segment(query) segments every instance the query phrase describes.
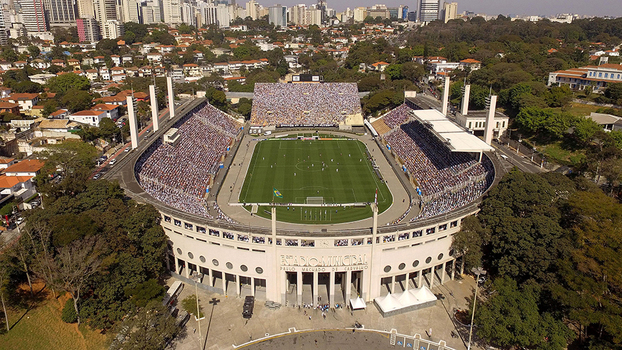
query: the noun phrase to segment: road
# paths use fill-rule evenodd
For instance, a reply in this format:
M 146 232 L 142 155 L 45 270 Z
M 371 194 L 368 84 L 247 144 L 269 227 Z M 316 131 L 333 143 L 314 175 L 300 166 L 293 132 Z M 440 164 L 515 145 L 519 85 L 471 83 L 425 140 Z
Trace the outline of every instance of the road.
M 492 145 L 501 157 L 502 159 L 500 160 L 504 167 L 506 172 L 514 166 L 524 172 L 533 173 L 540 173 L 546 171 L 530 161 L 530 159 L 520 154 L 517 154 L 515 150 L 511 149 L 504 145 L 493 141 Z M 508 158 L 504 158 L 504 156 Z

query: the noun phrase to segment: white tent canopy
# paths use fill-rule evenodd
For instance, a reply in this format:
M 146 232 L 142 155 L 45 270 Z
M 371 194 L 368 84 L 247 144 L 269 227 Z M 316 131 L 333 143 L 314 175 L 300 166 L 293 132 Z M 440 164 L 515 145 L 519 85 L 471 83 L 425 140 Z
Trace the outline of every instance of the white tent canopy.
M 376 305 L 383 316 L 384 317 L 390 316 L 423 308 L 434 305 L 437 299 L 436 297 L 426 286 L 421 287 L 423 288 L 407 290 L 398 294 L 388 294 L 385 296 L 374 299 Z
M 366 304 L 364 300 L 360 297 L 355 298 L 357 299 L 350 299 L 350 303 L 352 310 L 364 309 L 366 308 Z

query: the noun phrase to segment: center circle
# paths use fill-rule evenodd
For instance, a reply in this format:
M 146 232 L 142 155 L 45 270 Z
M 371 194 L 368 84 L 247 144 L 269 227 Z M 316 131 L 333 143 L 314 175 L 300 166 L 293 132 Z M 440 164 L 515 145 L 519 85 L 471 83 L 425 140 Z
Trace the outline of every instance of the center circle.
M 312 172 L 316 172 L 328 169 L 328 164 L 324 163 L 321 161 L 304 161 L 296 163 L 296 167 L 297 169 L 303 171 Z

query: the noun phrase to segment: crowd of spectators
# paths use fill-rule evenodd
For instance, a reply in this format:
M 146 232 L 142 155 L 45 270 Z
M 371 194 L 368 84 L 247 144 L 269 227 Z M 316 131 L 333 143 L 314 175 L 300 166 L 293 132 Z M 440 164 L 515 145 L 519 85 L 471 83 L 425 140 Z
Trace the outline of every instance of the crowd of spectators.
M 382 119 L 389 128 L 393 129 L 401 125 L 405 122 L 411 117 L 410 112 L 413 110 L 405 104 L 403 104 L 398 107 L 385 114 Z
M 227 115 L 211 105 L 207 105 L 177 122 L 174 127 L 178 129 L 179 141 L 173 145 L 158 140 L 144 153 L 137 163 L 135 170 L 137 179 L 144 190 L 158 200 L 174 208 L 193 214 L 211 218 L 206 204 L 203 198 L 211 178 L 218 167 L 218 163 L 232 141 L 240 131 L 241 126 Z M 218 218 L 225 219 L 224 214 L 218 209 Z
M 256 83 L 254 90 L 254 98 L 251 116 L 251 123 L 255 125 L 268 126 L 336 126 L 344 122 L 348 115 L 362 114 L 357 85 L 353 83 L 312 83 L 280 84 Z
M 492 164 L 486 157 L 480 162 L 468 153 L 451 152 L 426 126 L 417 121 L 408 122 L 410 106 L 402 105 L 383 117 L 383 121 L 394 130 L 384 136 L 385 140 L 397 157 L 402 161 L 410 176 L 414 178 L 421 191 L 422 203 L 422 210 L 416 219 L 430 217 L 451 211 L 465 205 L 481 196 L 491 184 L 494 176 Z

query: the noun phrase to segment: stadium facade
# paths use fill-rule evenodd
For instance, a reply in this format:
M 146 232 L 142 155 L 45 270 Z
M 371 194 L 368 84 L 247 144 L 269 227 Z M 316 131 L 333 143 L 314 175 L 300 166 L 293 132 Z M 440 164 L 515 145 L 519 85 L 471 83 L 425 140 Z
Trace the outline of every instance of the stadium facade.
M 468 197 L 468 203 L 445 210 L 440 214 L 404 219 L 408 211 L 389 214 L 395 217 L 380 219 L 374 204 L 370 203 L 373 213 L 372 219 L 347 224 L 325 225 L 300 225 L 280 223 L 273 207 L 272 220 L 254 217 L 249 213 L 245 220 L 232 220 L 219 208 L 230 205 L 218 200 L 218 194 L 231 189 L 224 187 L 231 168 L 243 166 L 242 157 L 252 153 L 247 141 L 256 136 L 246 134 L 249 124 L 236 133 L 232 131 L 236 124 L 202 100 L 196 100 L 177 111 L 175 119 L 167 122 L 150 141 L 130 154 L 111 175 L 119 181 L 129 195 L 136 200 L 153 204 L 161 213 L 161 224 L 168 238 L 167 265 L 172 274 L 191 283 L 198 280 L 199 287 L 231 296 L 255 295 L 258 299 L 292 305 L 299 304 L 347 304 L 349 299 L 359 296 L 368 302 L 378 297 L 424 286 L 431 287 L 454 278 L 459 263 L 451 250 L 452 235 L 459 231 L 462 219 L 477 212 L 479 197 L 493 184 L 496 171 L 490 169 L 478 198 Z M 217 140 L 207 148 L 192 149 L 180 156 L 173 147 L 184 145 L 184 138 L 197 137 L 199 143 L 203 134 L 216 135 Z M 374 130 L 368 137 L 386 157 L 390 163 L 397 161 L 407 171 L 397 155 L 389 155 L 387 144 Z M 181 140 L 175 146 L 164 143 L 161 136 L 172 127 L 178 130 Z M 203 158 L 192 158 L 203 152 L 217 152 L 208 161 L 216 165 L 203 168 L 183 162 L 205 162 Z M 412 182 L 399 180 L 411 203 L 418 203 Z M 206 171 L 210 175 L 197 178 L 190 174 L 197 171 Z M 184 129 L 195 115 L 199 118 L 191 129 Z M 451 190 L 457 193 L 467 188 L 466 184 Z M 183 156 L 182 164 L 169 162 Z M 439 193 L 423 193 L 437 199 Z M 494 167 L 494 159 L 483 157 Z M 392 170 L 399 176 L 400 166 Z M 467 171 L 473 171 L 473 165 L 469 163 Z M 412 118 L 400 122 L 417 122 Z M 197 188 L 196 181 L 204 181 Z M 399 124 L 392 132 L 398 132 Z M 485 181 L 478 178 L 470 181 Z

